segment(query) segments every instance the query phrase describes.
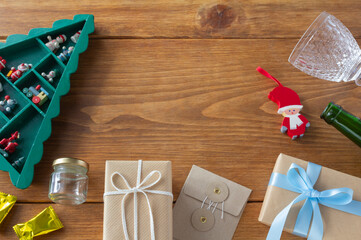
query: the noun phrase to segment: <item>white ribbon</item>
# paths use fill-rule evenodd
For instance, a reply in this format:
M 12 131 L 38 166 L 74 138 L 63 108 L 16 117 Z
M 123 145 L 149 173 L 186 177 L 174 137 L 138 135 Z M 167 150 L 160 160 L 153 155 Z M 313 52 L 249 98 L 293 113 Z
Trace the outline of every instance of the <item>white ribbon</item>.
M 129 237 L 127 229 L 125 213 L 125 200 L 128 195 L 132 193 L 134 194 L 134 240 L 138 240 L 138 213 L 137 192 L 143 193 L 146 198 L 148 204 L 150 220 L 150 224 L 151 240 L 155 240 L 154 220 L 150 203 L 147 193 L 150 193 L 171 196 L 173 200 L 173 194 L 170 192 L 154 190 L 146 190 L 152 187 L 160 181 L 161 177 L 161 173 L 158 171 L 153 171 L 147 175 L 145 179 L 141 183 L 142 160 L 138 160 L 138 170 L 136 187 L 131 188 L 128 182 L 123 175 L 118 172 L 114 172 L 111 176 L 111 180 L 112 186 L 117 190 L 104 193 L 104 196 L 124 195 L 121 205 L 122 219 L 123 230 L 126 240 L 129 240 Z M 113 180 L 115 175 L 119 175 L 122 178 L 128 189 L 120 189 L 116 187 Z M 158 178 L 154 182 L 149 184 L 150 185 L 143 186 L 144 183 L 156 173 L 158 174 Z

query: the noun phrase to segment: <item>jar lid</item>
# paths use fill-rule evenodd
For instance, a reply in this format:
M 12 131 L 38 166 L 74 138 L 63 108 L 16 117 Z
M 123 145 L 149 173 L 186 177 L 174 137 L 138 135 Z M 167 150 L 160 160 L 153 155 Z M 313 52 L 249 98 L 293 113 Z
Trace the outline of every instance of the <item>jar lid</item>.
M 54 167 L 56 165 L 65 164 L 69 164 L 78 165 L 83 167 L 87 169 L 88 171 L 89 167 L 89 164 L 86 162 L 82 160 L 74 158 L 59 158 L 55 160 L 54 159 L 52 166 Z

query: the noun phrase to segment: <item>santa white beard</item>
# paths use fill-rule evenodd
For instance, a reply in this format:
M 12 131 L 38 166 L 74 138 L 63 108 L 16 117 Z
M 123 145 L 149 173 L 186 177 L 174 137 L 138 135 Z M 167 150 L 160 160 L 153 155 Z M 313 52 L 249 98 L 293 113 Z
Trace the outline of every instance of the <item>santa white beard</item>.
M 297 127 L 302 125 L 303 124 L 302 120 L 298 117 L 300 114 L 297 114 L 293 115 L 289 115 L 285 116 L 288 117 L 290 121 L 290 129 L 292 130 L 297 129 Z

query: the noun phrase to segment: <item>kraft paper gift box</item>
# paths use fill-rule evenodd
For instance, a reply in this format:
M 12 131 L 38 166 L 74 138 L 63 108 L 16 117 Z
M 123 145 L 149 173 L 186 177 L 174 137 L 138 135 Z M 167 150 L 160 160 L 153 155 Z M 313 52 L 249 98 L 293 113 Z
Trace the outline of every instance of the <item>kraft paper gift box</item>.
M 315 239 L 334 240 L 352 240 L 361 239 L 361 216 L 349 213 L 326 206 L 319 202 L 318 203 L 323 224 L 323 239 L 321 235 Z M 319 192 L 330 189 L 341 188 L 349 188 L 353 190 L 353 211 L 357 208 L 360 215 L 361 211 L 361 202 L 361 179 L 347 174 L 324 167 L 319 166 L 321 170 L 318 177 L 314 179 L 315 183 L 313 188 Z M 270 226 L 278 214 L 297 197 L 301 194 L 274 185 L 274 180 L 271 176 L 259 217 L 259 221 Z M 280 154 L 276 162 L 272 175 L 278 173 L 286 175 L 291 165 L 296 164 L 305 170 L 309 167 L 309 163 L 299 159 L 282 154 Z M 297 203 L 291 207 L 283 230 L 306 238 L 307 230 L 306 234 L 298 234 L 294 231 L 298 215 L 305 201 L 304 200 Z M 269 234 L 270 239 L 280 239 L 271 230 Z M 310 224 L 302 224 L 299 226 L 312 226 L 312 219 Z M 315 218 L 315 211 L 312 209 L 313 219 Z M 318 193 L 312 196 L 320 196 Z M 315 229 L 320 230 L 316 225 Z M 286 180 L 285 182 L 290 182 Z
M 129 235 L 129 239 L 142 239 L 172 240 L 172 208 L 173 204 L 172 189 L 172 176 L 171 161 L 106 161 L 105 180 L 104 210 L 103 240 L 121 240 L 126 239 L 123 227 L 122 213 L 125 218 L 126 229 Z M 134 203 L 135 197 L 134 190 L 129 190 L 137 186 L 137 180 L 140 184 L 137 191 L 136 197 L 137 207 L 136 222 L 134 222 Z M 154 238 L 152 238 L 151 230 L 152 226 L 151 220 L 150 207 L 154 221 Z M 135 223 L 139 231 L 134 230 Z M 149 207 L 146 196 L 142 192 L 146 194 L 149 200 Z M 138 231 L 137 238 L 133 234 Z M 124 213 L 122 210 L 122 204 L 124 204 Z M 125 179 L 128 182 L 129 186 L 125 183 Z M 137 179 L 140 172 L 141 177 Z M 123 180 L 120 174 L 125 178 Z M 159 182 L 156 181 L 160 177 Z
M 250 194 L 251 190 L 236 183 L 212 173 L 197 166 L 193 166 L 177 200 L 173 210 L 174 240 L 230 240 L 233 236 L 241 216 Z

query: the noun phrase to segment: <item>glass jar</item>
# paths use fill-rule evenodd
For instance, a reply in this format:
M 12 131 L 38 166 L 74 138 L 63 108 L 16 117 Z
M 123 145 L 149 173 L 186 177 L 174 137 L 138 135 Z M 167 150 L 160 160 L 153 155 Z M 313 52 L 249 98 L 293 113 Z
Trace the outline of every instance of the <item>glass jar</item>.
M 51 176 L 48 195 L 51 200 L 56 203 L 70 205 L 76 205 L 84 203 L 86 201 L 88 186 L 88 178 L 87 174 L 89 167 L 88 163 L 84 161 L 78 159 L 70 158 L 61 158 L 54 160 L 53 165 L 54 171 Z

